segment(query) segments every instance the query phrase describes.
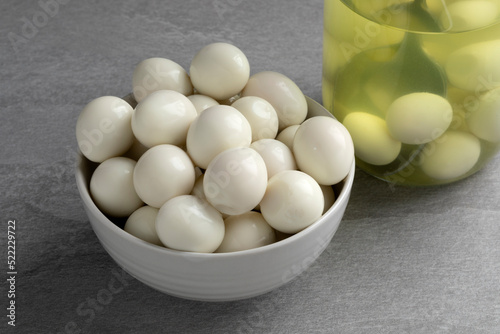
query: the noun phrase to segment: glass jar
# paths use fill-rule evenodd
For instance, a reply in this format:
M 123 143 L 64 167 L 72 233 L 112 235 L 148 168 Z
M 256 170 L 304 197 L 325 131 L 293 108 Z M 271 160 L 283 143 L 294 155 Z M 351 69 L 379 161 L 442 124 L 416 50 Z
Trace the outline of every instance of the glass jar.
M 449 183 L 462 179 L 480 170 L 500 150 L 500 0 L 324 0 L 323 76 L 322 85 L 323 104 L 350 132 L 354 142 L 357 166 L 375 177 L 397 184 L 410 185 L 433 185 Z

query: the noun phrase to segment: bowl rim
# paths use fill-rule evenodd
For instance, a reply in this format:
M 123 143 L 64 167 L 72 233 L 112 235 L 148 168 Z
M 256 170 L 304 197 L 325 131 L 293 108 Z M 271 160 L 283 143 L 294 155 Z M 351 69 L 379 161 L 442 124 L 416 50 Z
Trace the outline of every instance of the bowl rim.
M 302 230 L 283 239 L 270 244 L 250 249 L 223 253 L 207 253 L 182 251 L 152 244 L 130 234 L 118 226 L 102 212 L 98 208 L 91 197 L 89 188 L 90 176 L 87 181 L 83 170 L 86 165 L 94 163 L 85 157 L 78 148 L 77 162 L 75 168 L 75 176 L 78 190 L 81 198 L 84 202 L 85 206 L 92 211 L 102 225 L 112 232 L 132 243 L 150 250 L 168 254 L 171 256 L 186 256 L 203 259 L 210 258 L 229 258 L 268 252 L 276 248 L 280 248 L 292 243 L 306 235 L 311 233 L 322 225 L 328 223 L 328 217 L 342 205 L 342 203 L 348 201 L 354 180 L 356 166 L 354 157 L 348 173 L 344 179 L 336 184 L 342 184 L 341 189 L 333 204 L 323 215 L 310 225 Z M 328 117 L 336 118 L 331 114 L 320 103 L 305 95 L 309 107 L 312 104 L 328 113 Z M 123 97 L 126 101 L 132 97 L 132 93 Z M 310 111 L 308 109 L 308 117 Z

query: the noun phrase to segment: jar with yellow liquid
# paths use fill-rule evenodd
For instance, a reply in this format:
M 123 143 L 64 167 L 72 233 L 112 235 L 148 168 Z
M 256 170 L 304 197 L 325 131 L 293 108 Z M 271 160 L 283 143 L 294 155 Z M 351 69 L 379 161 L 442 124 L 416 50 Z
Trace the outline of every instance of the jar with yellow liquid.
M 434 185 L 450 183 L 467 177 L 483 168 L 500 149 L 500 0 L 325 0 L 324 7 L 323 76 L 322 86 L 323 104 L 349 131 L 354 142 L 357 165 L 371 175 L 396 184 L 409 185 Z

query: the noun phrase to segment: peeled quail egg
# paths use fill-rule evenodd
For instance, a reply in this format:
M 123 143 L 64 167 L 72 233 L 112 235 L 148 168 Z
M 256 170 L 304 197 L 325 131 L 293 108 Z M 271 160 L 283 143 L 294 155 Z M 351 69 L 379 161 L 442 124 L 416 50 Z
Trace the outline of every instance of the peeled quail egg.
M 421 154 L 421 169 L 429 176 L 439 180 L 445 180 L 457 178 L 465 174 L 474 167 L 479 158 L 481 151 L 480 141 L 474 136 L 469 133 L 460 131 L 448 131 L 439 138 L 425 146 Z
M 252 137 L 251 126 L 243 115 L 236 109 L 230 106 L 222 105 L 218 105 L 209 108 L 203 111 L 192 123 L 188 131 L 186 143 L 188 153 L 198 167 L 206 169 L 211 160 L 218 154 L 227 149 L 237 147 L 248 147 L 251 143 Z
M 249 122 L 252 129 L 252 142 L 256 141 L 260 139 L 269 138 L 275 138 L 278 132 L 278 127 L 279 123 L 277 113 L 271 104 L 262 98 L 254 96 L 247 96 L 238 99 L 230 105 L 241 112 Z
M 217 100 L 225 100 L 237 94 L 241 91 L 248 81 L 250 73 L 250 68 L 248 60 L 243 52 L 235 46 L 227 43 L 212 43 L 202 48 L 194 57 L 191 63 L 189 72 L 191 77 L 192 84 L 199 93 L 209 96 Z
M 219 103 L 214 99 L 208 96 L 199 94 L 195 94 L 193 95 L 186 96 L 193 104 L 198 114 L 199 114 L 206 109 L 212 106 L 219 105 Z
M 247 147 L 240 147 L 223 151 L 214 158 L 208 166 L 204 175 L 203 185 L 204 193 L 208 201 L 218 210 L 223 213 L 230 215 L 237 215 L 250 211 L 258 205 L 265 193 L 268 179 L 267 174 L 266 165 L 263 159 L 254 149 Z
M 133 182 L 133 175 L 136 162 L 131 159 L 123 157 L 115 157 L 106 160 L 99 165 L 93 173 L 90 182 L 90 192 L 93 200 L 102 212 L 109 215 L 117 217 L 124 217 L 129 215 L 144 204 L 136 192 Z
M 495 143 L 500 142 L 500 88 L 489 92 L 480 98 L 478 108 L 471 112 L 467 120 L 470 130 L 473 134 L 482 139 Z
M 270 178 L 274 175 L 283 170 L 297 170 L 295 159 L 292 152 L 286 145 L 279 141 L 275 139 L 262 139 L 252 143 L 250 147 L 257 151 L 263 159 L 266 165 L 267 170 L 268 178 Z
M 347 115 L 344 119 L 343 123 L 351 135 L 353 142 L 356 156 L 360 159 L 370 164 L 377 165 L 385 165 L 390 163 L 396 159 L 400 152 L 401 148 L 401 143 L 393 138 L 389 132 L 385 121 L 379 117 L 365 112 L 354 112 Z
M 161 206 L 156 219 L 156 230 L 159 238 L 165 246 L 174 249 L 184 251 L 209 253 L 215 251 L 219 246 L 223 240 L 225 231 L 224 222 L 221 214 L 206 201 L 195 196 L 191 195 L 182 195 L 171 199 Z
M 197 116 L 197 112 L 190 100 L 180 93 L 172 90 L 160 90 L 152 93 L 140 102 L 136 107 L 132 117 L 132 129 L 135 136 L 144 146 L 151 147 L 162 144 L 183 145 L 185 142 L 188 130 L 190 125 Z
M 138 161 L 134 171 L 133 180 L 134 186 L 140 198 L 147 204 L 154 207 L 159 208 L 168 200 L 174 197 L 191 193 L 195 180 L 195 169 L 189 157 L 183 150 L 176 146 L 167 144 L 162 145 L 154 146 L 144 153 Z
M 302 123 L 296 132 L 293 143 L 293 151 L 298 168 L 313 177 L 320 185 L 332 185 L 337 183 L 346 177 L 351 167 L 354 157 L 354 146 L 350 135 L 347 129 L 339 122 L 333 118 L 325 116 L 317 116 L 308 119 Z
M 473 92 L 480 92 L 495 88 L 499 86 L 500 78 L 500 62 L 497 60 L 500 59 L 500 40 L 492 40 L 468 45 L 450 54 L 445 65 L 446 74 L 451 84 L 459 88 Z
M 205 196 L 203 188 L 203 184 L 204 174 L 200 174 L 196 179 L 192 190 L 190 194 L 206 200 L 206 196 Z
M 307 115 L 307 103 L 304 95 L 298 86 L 291 79 L 284 75 L 273 71 L 263 71 L 255 74 L 251 76 L 241 94 L 243 96 L 257 96 L 262 98 L 269 102 L 274 108 L 277 113 L 279 121 L 279 131 L 291 125 L 301 124 L 305 119 Z
M 336 198 L 335 193 L 332 187 L 333 186 L 330 186 L 320 185 L 321 189 L 323 193 L 324 200 L 324 204 L 323 215 L 335 202 Z
M 413 93 L 402 96 L 395 100 L 389 107 L 386 114 L 386 118 L 387 126 L 391 135 L 397 140 L 407 144 L 423 144 L 431 141 L 439 137 L 447 130 L 451 123 L 453 115 L 452 107 L 446 99 L 438 95 L 424 92 Z
M 304 172 L 293 170 L 287 170 L 279 173 L 270 178 L 267 187 L 265 195 L 260 204 L 260 208 L 263 216 L 268 223 L 276 230 L 286 233 L 294 233 L 298 232 L 311 224 L 321 217 L 324 207 L 324 202 L 323 193 L 318 183 L 310 176 Z
M 454 32 L 465 31 L 469 31 L 487 26 L 493 23 L 497 20 L 499 12 L 498 4 L 496 4 L 492 1 L 473 0 L 475 1 L 460 1 L 447 5 L 445 10 L 442 11 L 440 18 L 440 25 L 447 31 Z
M 291 150 L 293 150 L 293 140 L 296 132 L 300 125 L 291 125 L 282 130 L 277 136 L 276 139 L 282 142 Z
M 230 216 L 224 220 L 225 228 L 225 234 L 222 243 L 216 251 L 217 253 L 240 251 L 264 246 L 276 242 L 276 237 L 274 229 L 268 224 L 259 212 L 252 211 L 240 215 Z
M 79 115 L 76 126 L 76 134 L 77 140 L 80 150 L 85 157 L 94 162 L 103 162 L 104 160 L 124 154 L 132 145 L 134 138 L 131 126 L 131 120 L 133 109 L 127 102 L 120 98 L 112 96 L 104 96 L 95 99 L 86 105 Z
M 129 233 L 140 239 L 145 241 L 159 246 L 163 246 L 158 236 L 156 231 L 155 224 L 156 219 L 159 209 L 146 205 L 141 207 L 132 213 L 128 218 L 124 226 L 124 230 Z
M 189 76 L 182 66 L 171 60 L 163 58 L 155 57 L 141 61 L 134 70 L 132 79 L 133 89 L 133 94 L 136 101 L 139 102 L 154 91 L 163 90 L 173 90 L 185 95 L 190 95 L 194 91 Z

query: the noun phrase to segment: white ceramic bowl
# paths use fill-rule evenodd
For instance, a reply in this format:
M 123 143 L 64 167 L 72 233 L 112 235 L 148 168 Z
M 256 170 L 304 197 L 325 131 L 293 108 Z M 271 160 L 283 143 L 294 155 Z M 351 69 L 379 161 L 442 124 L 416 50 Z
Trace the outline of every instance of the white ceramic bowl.
M 150 244 L 129 234 L 99 211 L 89 195 L 89 183 L 93 170 L 98 166 L 81 156 L 76 169 L 76 182 L 90 223 L 101 244 L 118 265 L 135 278 L 149 286 L 170 295 L 188 299 L 207 301 L 223 301 L 245 299 L 265 293 L 281 286 L 293 279 L 310 266 L 329 244 L 337 229 L 347 206 L 353 182 L 355 170 L 354 162 L 348 175 L 342 182 L 334 186 L 337 199 L 333 205 L 319 220 L 300 232 L 285 239 L 269 245 L 254 249 L 229 253 L 194 253 L 177 251 Z M 322 115 L 334 117 L 319 104 L 308 97 L 308 117 Z

